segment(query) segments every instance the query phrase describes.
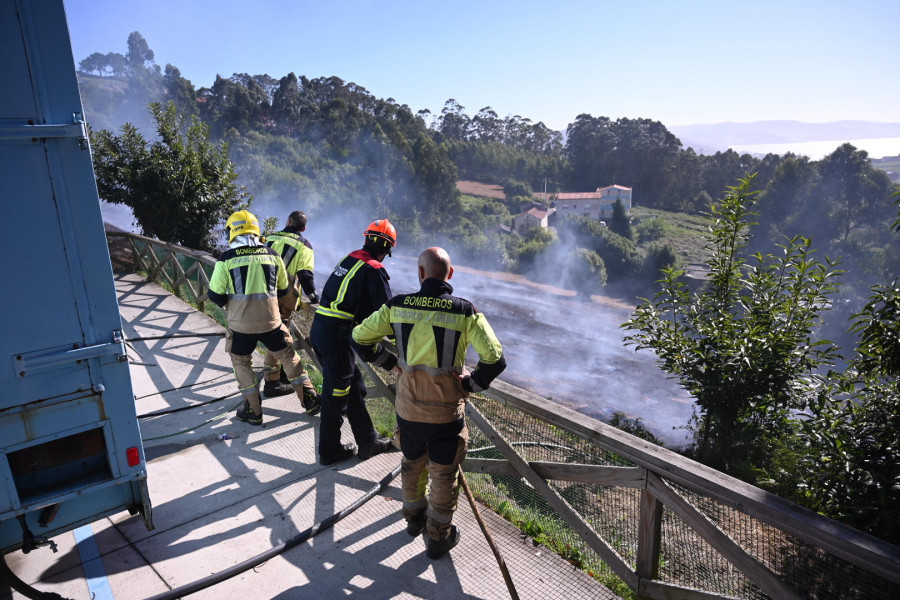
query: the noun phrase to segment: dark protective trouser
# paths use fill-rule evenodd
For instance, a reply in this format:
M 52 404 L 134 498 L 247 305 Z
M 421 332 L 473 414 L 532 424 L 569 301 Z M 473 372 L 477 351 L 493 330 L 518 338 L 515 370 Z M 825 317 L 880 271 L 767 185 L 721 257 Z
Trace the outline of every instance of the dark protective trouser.
M 401 465 L 401 483 L 403 503 L 403 515 L 407 520 L 426 509 L 428 534 L 431 539 L 440 540 L 449 536 L 453 515 L 456 510 L 459 490 L 458 483 L 458 469 L 465 456 L 468 444 L 468 430 L 464 419 L 444 424 L 433 424 L 408 421 L 397 417 L 402 454 Z M 430 476 L 430 489 L 426 499 L 426 488 Z
M 304 386 L 309 380 L 301 361 L 293 350 L 290 333 L 283 323 L 279 328 L 260 334 L 248 334 L 227 330 L 225 348 L 230 356 L 241 395 L 255 414 L 262 414 L 261 403 L 257 379 L 252 367 L 252 354 L 258 343 L 262 343 L 284 366 L 285 372 L 302 404 Z
M 345 414 L 349 422 L 357 447 L 376 441 L 378 435 L 365 405 L 366 387 L 355 361 L 355 355 L 350 344 L 350 335 L 354 323 L 316 314 L 311 328 L 310 340 L 322 367 L 323 383 L 320 397 L 322 405 L 318 448 L 319 456 L 337 453 L 341 450 L 341 429 Z

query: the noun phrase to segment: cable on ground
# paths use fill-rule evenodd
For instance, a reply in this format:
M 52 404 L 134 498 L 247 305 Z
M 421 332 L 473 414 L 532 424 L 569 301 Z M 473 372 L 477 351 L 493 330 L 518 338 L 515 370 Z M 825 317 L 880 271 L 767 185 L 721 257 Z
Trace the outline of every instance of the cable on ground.
M 70 600 L 62 596 L 53 592 L 42 592 L 27 584 L 16 576 L 12 571 L 6 561 L 5 555 L 0 556 L 0 581 L 6 582 L 12 589 L 30 599 L 35 600 Z
M 319 533 L 328 529 L 353 512 L 385 488 L 399 475 L 401 468 L 399 465 L 372 488 L 347 507 L 280 544 L 262 553 L 229 568 L 196 581 L 149 598 L 149 600 L 173 600 L 189 595 L 217 584 L 236 576 L 275 557 L 315 536 Z

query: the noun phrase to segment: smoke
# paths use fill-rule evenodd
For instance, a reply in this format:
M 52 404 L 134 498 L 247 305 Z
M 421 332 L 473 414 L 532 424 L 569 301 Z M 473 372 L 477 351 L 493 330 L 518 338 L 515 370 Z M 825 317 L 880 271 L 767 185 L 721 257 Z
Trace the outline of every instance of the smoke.
M 686 425 L 692 415 L 693 399 L 658 368 L 653 355 L 647 351 L 636 352 L 622 344 L 621 324 L 629 318 L 631 309 L 627 305 L 598 298 L 588 303 L 576 298 L 573 292 L 531 282 L 523 277 L 497 272 L 475 270 L 457 262 L 451 283 L 455 294 L 471 301 L 487 318 L 503 347 L 508 366 L 500 378 L 588 415 L 608 421 L 617 410 L 642 421 L 653 433 L 670 445 L 681 446 L 688 442 L 685 431 L 677 429 Z M 321 289 L 334 266 L 348 253 L 362 246 L 364 228 L 376 215 L 363 216 L 357 213 L 345 219 L 333 217 L 309 222 L 305 236 L 312 242 L 315 252 L 317 290 Z M 400 242 L 394 256 L 384 260 L 394 295 L 418 291 L 417 260 L 419 253 L 431 244 L 425 242 L 419 247 L 403 246 L 403 229 L 397 231 Z M 472 369 L 479 359 L 470 349 L 467 363 Z

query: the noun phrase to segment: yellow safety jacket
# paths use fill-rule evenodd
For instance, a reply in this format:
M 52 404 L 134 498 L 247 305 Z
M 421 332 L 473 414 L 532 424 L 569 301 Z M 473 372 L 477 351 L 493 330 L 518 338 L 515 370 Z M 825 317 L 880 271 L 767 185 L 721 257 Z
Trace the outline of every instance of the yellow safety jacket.
M 229 329 L 241 333 L 265 333 L 278 328 L 281 324 L 278 302 L 278 297 L 288 293 L 288 281 L 285 267 L 278 253 L 266 246 L 241 246 L 229 250 L 222 254 L 216 263 L 210 281 L 208 295 L 211 301 L 225 309 Z
M 279 253 L 285 266 L 289 283 L 289 292 L 281 298 L 280 304 L 282 319 L 289 319 L 293 311 L 297 309 L 300 297 L 299 293 L 296 287 L 298 283 L 309 298 L 311 302 L 319 302 L 315 291 L 314 274 L 314 253 L 311 245 L 295 227 L 287 227 L 283 230 L 269 235 L 266 240 L 266 245 Z
M 446 423 L 462 418 L 465 399 L 469 392 L 483 391 L 506 367 L 501 346 L 485 316 L 477 311 L 469 301 L 452 295 L 453 288 L 447 282 L 431 278 L 424 280 L 418 293 L 395 296 L 353 330 L 352 337 L 362 350 L 361 357 L 370 362 L 383 363 L 385 350 L 376 345 L 386 336 L 395 336 L 398 354 L 397 361 L 403 371 L 397 386 L 396 408 L 398 416 L 406 420 L 431 423 Z M 460 379 L 465 363 L 466 352 L 470 343 L 478 354 L 479 361 L 474 372 Z

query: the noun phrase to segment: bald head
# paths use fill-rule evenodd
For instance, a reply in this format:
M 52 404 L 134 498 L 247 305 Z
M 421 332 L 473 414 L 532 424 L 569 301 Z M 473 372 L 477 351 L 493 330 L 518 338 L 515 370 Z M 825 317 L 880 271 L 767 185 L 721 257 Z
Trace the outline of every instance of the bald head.
M 452 276 L 453 270 L 449 255 L 443 248 L 437 247 L 430 247 L 421 254 L 418 260 L 419 277 L 420 281 L 429 278 L 434 278 L 444 281 L 449 280 Z

